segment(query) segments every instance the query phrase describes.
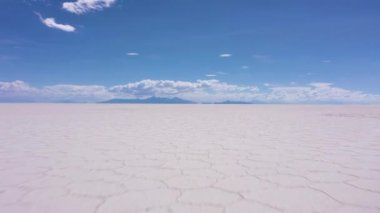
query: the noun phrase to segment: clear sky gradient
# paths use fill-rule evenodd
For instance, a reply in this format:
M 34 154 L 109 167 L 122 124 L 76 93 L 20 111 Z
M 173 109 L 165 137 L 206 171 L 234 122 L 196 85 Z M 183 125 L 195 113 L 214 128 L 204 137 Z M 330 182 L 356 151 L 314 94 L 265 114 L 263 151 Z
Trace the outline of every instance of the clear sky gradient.
M 245 89 L 249 87 L 254 93 L 258 90 L 268 94 L 275 88 L 315 88 L 314 82 L 323 82 L 324 86 L 372 95 L 370 102 L 377 100 L 380 93 L 380 1 L 376 0 L 208 0 L 201 1 L 187 0 L 2 0 L 0 10 L 0 81 L 3 85 L 0 91 L 9 99 L 17 94 L 15 80 L 22 81 L 22 85 L 32 89 L 44 90 L 46 86 L 59 85 L 96 85 L 104 87 L 109 93 L 115 85 L 127 85 L 138 84 L 147 79 L 154 79 L 159 88 L 165 87 L 164 79 L 175 84 L 181 82 L 193 84 L 189 87 L 202 87 L 202 92 L 218 91 L 213 87 L 207 88 L 197 85 L 198 80 Z M 168 94 L 203 100 L 208 97 L 196 98 L 197 91 L 190 94 L 186 89 L 186 94 L 173 92 Z M 124 90 L 127 96 L 142 97 L 128 90 Z M 241 93 L 236 99 L 256 99 L 252 96 L 243 97 Z M 166 96 L 162 91 L 150 94 Z M 235 99 L 228 96 L 220 99 Z M 179 85 L 171 86 L 177 89 Z

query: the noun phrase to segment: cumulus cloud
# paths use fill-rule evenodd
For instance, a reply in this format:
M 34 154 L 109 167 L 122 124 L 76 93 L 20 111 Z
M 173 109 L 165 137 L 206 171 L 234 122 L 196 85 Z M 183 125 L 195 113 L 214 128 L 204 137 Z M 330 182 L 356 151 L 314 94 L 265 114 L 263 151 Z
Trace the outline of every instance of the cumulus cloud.
M 43 18 L 39 13 L 35 13 L 39 18 L 42 23 L 46 26 L 50 28 L 61 30 L 67 32 L 74 32 L 76 30 L 75 27 L 72 26 L 68 24 L 60 24 L 56 22 L 54 18 Z
M 17 102 L 20 101 L 30 101 L 34 99 L 38 94 L 38 90 L 32 87 L 28 84 L 22 81 L 16 80 L 17 81 L 9 82 L 0 82 L 0 100 L 5 101 Z
M 135 98 L 140 99 L 154 96 L 171 98 L 177 97 L 199 102 L 214 102 L 227 100 L 240 101 L 260 101 L 270 103 L 380 103 L 380 95 L 367 93 L 340 88 L 330 83 L 322 82 L 315 82 L 300 86 L 291 85 L 281 86 L 266 83 L 262 90 L 256 86 L 252 85 L 245 86 L 241 85 L 231 84 L 214 79 L 205 80 L 189 81 L 155 80 L 147 79 L 145 80 L 107 87 L 99 85 L 74 85 L 64 84 L 47 86 L 40 88 L 33 87 L 22 81 L 4 82 L 0 82 L 0 102 L 19 102 L 23 101 L 44 102 L 57 102 L 61 101 L 76 102 L 96 102 L 106 100 L 113 98 Z
M 30 86 L 26 83 L 22 81 L 18 80 L 11 82 L 0 82 L 0 95 L 13 94 L 18 94 L 31 92 L 35 90 L 35 89 Z
M 330 83 L 318 82 L 303 86 L 281 86 L 271 88 L 271 92 L 264 98 L 268 101 L 282 102 L 293 103 L 323 103 L 327 102 L 350 103 L 380 103 L 380 95 L 364 93 L 360 91 L 354 91 L 341 88 L 333 86 L 334 85 Z
M 47 86 L 42 89 L 42 94 L 51 100 L 60 101 L 69 101 L 90 102 L 94 102 L 109 99 L 113 97 L 106 87 L 97 85 L 68 85 L 63 84 L 59 85 Z
M 11 82 L 0 82 L 0 102 L 54 102 L 61 101 L 84 102 L 94 102 L 102 100 L 106 100 L 113 97 L 106 87 L 97 85 L 59 85 L 47 86 L 40 88 L 36 88 L 31 86 L 23 81 L 18 80 Z
M 93 11 L 97 11 L 102 10 L 105 8 L 111 7 L 111 5 L 117 0 L 77 0 L 74 2 L 65 2 L 62 4 L 62 8 L 67 11 L 72 13 L 79 14 L 77 15 Z
M 148 79 L 137 82 L 125 84 L 126 85 L 118 85 L 110 88 L 110 91 L 114 93 L 118 96 L 123 96 L 137 98 L 144 98 L 153 96 L 164 97 L 177 97 L 189 99 L 196 101 L 215 101 L 222 100 L 227 97 L 237 99 L 244 96 L 246 98 L 251 97 L 258 88 L 253 86 L 244 87 L 226 83 L 215 79 L 205 80 L 198 80 L 194 82 L 186 81 L 157 80 L 152 80 Z
M 223 58 L 227 58 L 232 57 L 232 54 L 226 53 L 222 54 L 220 54 L 219 57 Z

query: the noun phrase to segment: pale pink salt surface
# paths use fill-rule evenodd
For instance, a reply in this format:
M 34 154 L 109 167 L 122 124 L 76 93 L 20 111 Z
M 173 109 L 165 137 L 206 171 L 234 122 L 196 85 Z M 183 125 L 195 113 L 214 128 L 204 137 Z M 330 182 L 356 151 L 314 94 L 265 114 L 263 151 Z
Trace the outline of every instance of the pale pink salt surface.
M 1 104 L 0 109 L 0 212 L 37 212 L 188 212 L 380 212 L 380 106 L 320 106 L 246 105 L 153 105 Z

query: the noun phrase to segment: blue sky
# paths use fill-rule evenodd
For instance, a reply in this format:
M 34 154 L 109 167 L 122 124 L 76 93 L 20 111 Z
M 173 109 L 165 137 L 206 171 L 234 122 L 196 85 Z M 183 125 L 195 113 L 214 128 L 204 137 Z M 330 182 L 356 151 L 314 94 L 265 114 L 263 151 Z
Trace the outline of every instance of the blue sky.
M 263 99 L 292 102 L 319 101 L 378 102 L 380 91 L 380 2 L 376 0 L 224 0 L 80 0 L 2 0 L 0 10 L 0 91 L 4 101 L 17 96 L 39 100 L 49 100 L 58 94 L 46 96 L 46 87 L 65 86 L 64 99 L 95 100 L 87 97 L 92 90 L 87 91 L 89 85 L 101 87 L 108 94 L 94 99 L 114 97 L 176 96 L 204 101 L 218 99 L 230 99 L 243 100 Z M 149 88 L 149 92 L 131 90 L 132 85 L 140 84 L 142 88 Z M 123 85 L 129 88 L 114 94 L 111 89 Z M 184 91 L 176 87 L 186 81 L 190 88 Z M 225 85 L 235 87 L 235 92 L 220 90 Z M 75 94 L 74 86 L 82 88 L 86 94 Z M 337 88 L 346 91 L 342 97 L 336 94 Z M 273 93 L 282 88 L 281 94 L 272 99 Z M 215 86 L 202 87 L 200 82 Z M 168 89 L 165 81 L 173 83 Z M 316 88 L 321 94 L 315 96 Z M 153 79 L 148 86 L 147 79 Z

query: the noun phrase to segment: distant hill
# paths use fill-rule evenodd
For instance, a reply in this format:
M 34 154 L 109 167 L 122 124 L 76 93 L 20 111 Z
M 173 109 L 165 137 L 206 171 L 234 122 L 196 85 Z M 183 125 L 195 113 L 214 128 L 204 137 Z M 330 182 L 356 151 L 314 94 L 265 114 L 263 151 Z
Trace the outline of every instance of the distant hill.
M 219 102 L 214 103 L 216 104 L 252 104 L 250 102 L 238 101 L 231 101 L 227 100 L 228 101 Z
M 196 102 L 194 102 L 187 100 L 175 97 L 173 98 L 149 97 L 151 98 L 141 99 L 112 99 L 105 101 L 99 103 L 114 104 L 196 104 Z M 256 101 L 249 102 L 241 101 L 233 101 L 227 100 L 222 102 L 210 103 L 213 104 L 265 104 L 264 102 Z
M 178 98 L 167 98 L 153 97 L 149 97 L 151 98 L 143 99 L 113 99 L 106 101 L 100 102 L 100 103 L 119 104 L 194 104 L 194 102 Z
M 214 104 L 264 104 L 263 102 L 257 101 L 248 102 L 242 101 L 234 101 L 226 100 L 228 101 L 218 102 Z

